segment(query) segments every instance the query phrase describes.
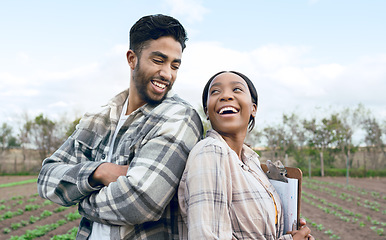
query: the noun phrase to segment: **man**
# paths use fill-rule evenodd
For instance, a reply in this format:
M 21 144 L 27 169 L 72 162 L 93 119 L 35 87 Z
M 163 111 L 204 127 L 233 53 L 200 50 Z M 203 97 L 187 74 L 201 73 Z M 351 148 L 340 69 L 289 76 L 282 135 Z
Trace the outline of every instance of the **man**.
M 177 213 L 178 207 L 176 191 L 189 152 L 202 135 L 202 126 L 199 116 L 191 106 L 170 91 L 175 80 L 185 45 L 186 33 L 182 25 L 174 18 L 163 15 L 144 16 L 134 24 L 130 31 L 130 49 L 127 53 L 127 58 L 131 71 L 130 88 L 114 97 L 101 112 L 94 114 L 87 114 L 83 117 L 72 136 L 50 157 L 44 160 L 38 180 L 38 191 L 41 196 L 61 205 L 67 206 L 78 204 L 79 212 L 83 215 L 76 239 L 178 239 Z

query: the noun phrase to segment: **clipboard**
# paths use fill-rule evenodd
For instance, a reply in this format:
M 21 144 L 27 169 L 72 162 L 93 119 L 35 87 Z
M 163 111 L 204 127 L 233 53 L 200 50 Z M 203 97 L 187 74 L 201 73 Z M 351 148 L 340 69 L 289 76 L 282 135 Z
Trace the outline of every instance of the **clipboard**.
M 289 178 L 293 178 L 298 180 L 298 184 L 297 203 L 297 230 L 299 230 L 300 226 L 300 218 L 301 200 L 301 195 L 302 189 L 301 191 L 302 181 L 302 172 L 299 168 L 289 167 L 285 167 L 285 168 L 287 171 L 286 177 Z M 261 164 L 261 167 L 265 174 L 266 172 L 267 174 L 268 168 L 266 164 Z

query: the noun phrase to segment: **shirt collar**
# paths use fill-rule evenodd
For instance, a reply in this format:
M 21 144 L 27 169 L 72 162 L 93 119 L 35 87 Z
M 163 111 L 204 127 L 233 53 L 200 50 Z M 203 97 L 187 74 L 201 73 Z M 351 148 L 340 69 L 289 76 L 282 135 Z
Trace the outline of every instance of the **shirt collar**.
M 112 114 L 114 118 L 118 119 L 122 110 L 124 104 L 129 95 L 129 89 L 126 89 L 111 99 L 107 104 L 110 108 L 115 110 L 112 113 Z M 142 114 L 148 115 L 157 105 L 153 105 L 145 104 L 135 111 L 135 112 L 140 111 L 144 113 Z M 165 101 L 177 95 L 172 91 L 174 90 L 170 90 L 167 94 L 165 99 L 163 100 Z
M 244 164 L 249 165 L 249 162 L 252 161 L 258 161 L 257 164 L 260 165 L 260 161 L 258 159 L 259 155 L 253 150 L 245 144 L 244 143 L 242 150 L 242 159 L 244 163 Z M 230 150 L 234 152 L 228 145 L 226 142 L 218 132 L 212 129 L 209 129 L 206 134 L 207 137 L 210 137 L 216 139 L 220 141 L 227 146 Z M 241 161 L 237 161 L 242 165 L 243 164 Z

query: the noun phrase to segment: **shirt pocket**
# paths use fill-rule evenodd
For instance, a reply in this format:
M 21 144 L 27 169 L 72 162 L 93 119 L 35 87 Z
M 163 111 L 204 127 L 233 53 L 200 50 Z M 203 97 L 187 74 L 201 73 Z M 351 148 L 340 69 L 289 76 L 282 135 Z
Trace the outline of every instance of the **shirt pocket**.
M 113 162 L 119 165 L 129 165 L 134 157 L 136 152 L 136 150 L 138 147 L 133 140 L 134 139 L 129 138 L 121 141 L 117 147 L 117 149 L 113 155 L 112 159 L 112 163 Z
M 99 148 L 100 145 L 102 140 L 102 136 L 94 132 L 87 129 L 79 129 L 75 135 L 73 136 L 75 139 L 75 143 L 76 155 L 79 162 L 80 162 L 84 159 L 81 158 L 85 158 L 91 161 L 99 161 L 101 157 L 103 151 L 104 150 Z

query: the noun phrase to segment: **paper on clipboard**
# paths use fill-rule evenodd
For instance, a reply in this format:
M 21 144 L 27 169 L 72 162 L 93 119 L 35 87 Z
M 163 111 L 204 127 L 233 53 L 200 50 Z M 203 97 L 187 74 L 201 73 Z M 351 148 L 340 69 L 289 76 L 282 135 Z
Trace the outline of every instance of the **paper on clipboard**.
M 299 225 L 300 213 L 301 193 L 301 189 L 302 173 L 300 169 L 291 167 L 285 167 L 287 172 L 286 176 L 288 180 L 288 182 L 281 181 L 269 179 L 271 183 L 275 188 L 281 200 L 283 206 L 284 214 L 284 233 L 297 229 L 298 229 Z M 264 172 L 268 172 L 268 168 L 266 164 L 260 164 Z
M 298 206 L 297 207 L 298 179 L 288 178 L 288 183 L 280 181 L 270 179 L 271 184 L 274 186 L 281 200 L 284 213 L 284 233 L 291 231 L 296 229 L 298 222 L 297 214 L 297 210 Z

